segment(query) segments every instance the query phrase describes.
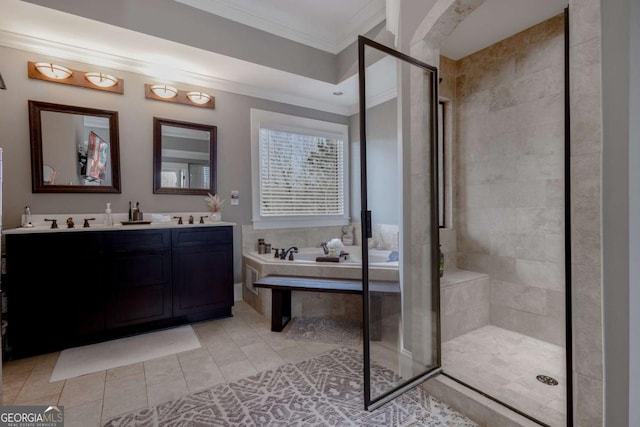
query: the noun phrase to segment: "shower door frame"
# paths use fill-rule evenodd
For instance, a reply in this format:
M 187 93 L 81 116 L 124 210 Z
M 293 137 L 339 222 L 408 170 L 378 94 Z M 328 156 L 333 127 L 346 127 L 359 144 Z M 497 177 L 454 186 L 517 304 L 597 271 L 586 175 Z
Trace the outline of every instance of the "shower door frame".
M 359 93 L 359 106 L 361 186 L 362 268 L 363 304 L 363 332 L 364 404 L 366 410 L 374 410 L 441 372 L 441 337 L 439 260 L 438 181 L 437 167 L 438 163 L 437 141 L 438 131 L 438 69 L 417 59 L 360 35 L 358 39 Z M 436 337 L 434 341 L 436 360 L 432 367 L 372 399 L 371 392 L 370 325 L 369 284 L 369 270 L 367 238 L 372 237 L 371 213 L 368 209 L 366 149 L 366 112 L 365 75 L 366 67 L 365 49 L 366 45 L 372 48 L 422 69 L 431 76 L 430 89 L 431 102 L 428 133 L 431 171 L 430 175 L 431 201 L 430 205 L 431 253 L 431 280 L 434 316 Z

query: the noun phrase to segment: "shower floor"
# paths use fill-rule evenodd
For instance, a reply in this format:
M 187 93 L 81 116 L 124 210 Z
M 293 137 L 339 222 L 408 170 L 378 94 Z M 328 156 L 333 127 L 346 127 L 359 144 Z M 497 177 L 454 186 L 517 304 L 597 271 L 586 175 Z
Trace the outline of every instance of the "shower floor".
M 494 326 L 489 325 L 455 338 L 442 344 L 442 364 L 444 372 L 461 381 L 553 427 L 566 425 L 565 416 L 566 395 L 565 362 L 565 348 L 518 333 Z M 549 376 L 560 382 L 557 386 L 551 386 L 541 383 L 536 378 L 537 374 Z

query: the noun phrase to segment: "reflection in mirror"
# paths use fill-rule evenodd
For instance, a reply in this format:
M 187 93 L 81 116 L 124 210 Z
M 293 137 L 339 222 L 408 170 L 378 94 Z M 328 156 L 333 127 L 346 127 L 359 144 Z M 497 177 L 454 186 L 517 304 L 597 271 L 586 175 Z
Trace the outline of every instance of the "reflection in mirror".
M 29 101 L 32 163 L 32 192 L 120 192 L 118 129 L 117 112 L 54 104 L 35 101 Z
M 45 164 L 43 167 L 43 181 L 45 185 L 54 185 L 55 183 L 56 175 L 56 171 L 49 165 Z
M 216 190 L 216 126 L 184 122 L 158 118 L 154 118 L 154 193 L 183 194 L 215 194 Z

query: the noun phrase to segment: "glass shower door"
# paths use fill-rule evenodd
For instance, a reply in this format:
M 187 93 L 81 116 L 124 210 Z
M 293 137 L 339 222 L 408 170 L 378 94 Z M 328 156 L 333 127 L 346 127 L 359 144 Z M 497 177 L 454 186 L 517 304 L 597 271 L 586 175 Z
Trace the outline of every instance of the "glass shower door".
M 364 331 L 364 376 L 365 408 L 374 409 L 406 391 L 438 372 L 440 368 L 439 276 L 438 263 L 437 154 L 437 69 L 367 38 L 359 37 L 360 133 L 360 191 Z

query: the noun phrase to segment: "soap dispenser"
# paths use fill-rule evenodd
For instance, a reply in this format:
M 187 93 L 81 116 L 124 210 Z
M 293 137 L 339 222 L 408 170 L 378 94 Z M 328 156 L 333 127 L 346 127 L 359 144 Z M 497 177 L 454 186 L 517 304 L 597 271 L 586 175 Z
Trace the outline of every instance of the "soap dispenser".
M 104 223 L 105 226 L 113 226 L 113 220 L 111 207 L 111 203 L 106 203 L 106 205 Z
M 28 228 L 33 227 L 31 215 L 31 211 L 29 206 L 26 206 L 25 209 L 25 213 L 24 213 L 22 226 Z

